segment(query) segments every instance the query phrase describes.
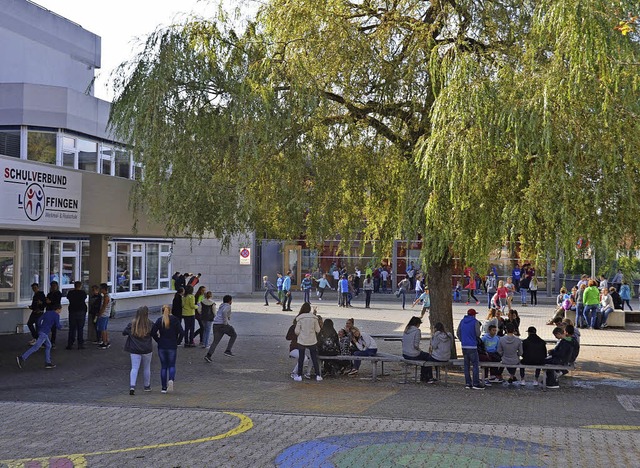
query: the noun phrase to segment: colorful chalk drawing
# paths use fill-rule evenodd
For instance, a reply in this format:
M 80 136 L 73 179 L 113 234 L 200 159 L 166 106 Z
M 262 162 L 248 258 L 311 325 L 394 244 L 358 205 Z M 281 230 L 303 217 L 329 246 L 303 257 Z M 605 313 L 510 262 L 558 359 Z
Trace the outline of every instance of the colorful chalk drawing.
M 327 468 L 344 468 L 357 466 L 378 467 L 457 467 L 541 467 L 549 465 L 544 456 L 555 452 L 554 448 L 531 442 L 491 435 L 470 434 L 449 432 L 404 431 L 402 432 L 375 432 L 326 437 L 294 445 L 286 449 L 277 456 L 275 462 L 278 468 L 310 467 Z
M 240 421 L 238 425 L 225 433 L 203 438 L 182 441 L 153 444 L 149 445 L 85 453 L 11 460 L 0 460 L 0 466 L 11 468 L 84 468 L 88 466 L 87 457 L 95 456 L 164 448 L 175 447 L 214 441 L 231 437 L 241 434 L 249 430 L 253 427 L 253 421 L 248 417 L 240 413 L 230 412 L 223 412 L 225 414 L 237 417 Z

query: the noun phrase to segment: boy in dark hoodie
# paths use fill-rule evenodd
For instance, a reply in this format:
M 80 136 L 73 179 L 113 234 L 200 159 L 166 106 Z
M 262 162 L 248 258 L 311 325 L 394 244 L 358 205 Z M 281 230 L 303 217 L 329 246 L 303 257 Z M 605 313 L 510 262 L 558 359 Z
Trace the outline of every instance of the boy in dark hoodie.
M 527 329 L 528 337 L 522 342 L 523 348 L 522 364 L 531 365 L 544 365 L 547 354 L 546 343 L 544 340 L 537 335 L 537 331 L 535 327 L 532 326 Z M 533 385 L 537 386 L 539 382 L 540 369 L 535 369 L 535 379 Z M 525 382 L 525 369 L 521 368 L 520 373 L 521 381 Z
M 498 352 L 502 357 L 501 362 L 507 366 L 507 370 L 510 376 L 508 380 L 509 384 L 517 382 L 516 373 L 516 368 L 510 367 L 508 365 L 516 365 L 520 364 L 520 357 L 523 353 L 523 349 L 522 342 L 519 337 L 515 336 L 515 325 L 509 321 L 505 326 L 507 334 L 500 338 L 498 345 Z M 521 380 L 520 384 L 524 385 L 524 380 Z
M 574 347 L 573 338 L 570 336 L 566 336 L 565 332 L 566 331 L 559 327 L 553 329 L 553 334 L 558 340 L 558 342 L 553 350 L 550 350 L 545 362 L 546 364 L 567 365 L 574 351 Z M 558 379 L 554 370 L 547 370 L 547 388 L 551 388 L 554 389 L 559 388 Z

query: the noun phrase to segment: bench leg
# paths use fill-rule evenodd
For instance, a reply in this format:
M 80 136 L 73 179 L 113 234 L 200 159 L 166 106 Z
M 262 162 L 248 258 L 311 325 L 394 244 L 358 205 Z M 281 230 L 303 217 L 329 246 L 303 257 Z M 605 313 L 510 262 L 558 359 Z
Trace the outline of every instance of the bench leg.
M 377 380 L 377 367 L 378 361 L 372 361 L 372 381 L 376 382 L 375 381 Z

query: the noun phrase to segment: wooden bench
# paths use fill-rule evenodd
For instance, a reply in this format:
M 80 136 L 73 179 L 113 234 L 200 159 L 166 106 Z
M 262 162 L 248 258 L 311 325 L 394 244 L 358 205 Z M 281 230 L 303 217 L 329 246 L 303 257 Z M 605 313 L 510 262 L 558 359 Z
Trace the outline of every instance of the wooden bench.
M 381 363 L 381 375 L 384 375 L 384 362 L 403 362 L 403 357 L 383 352 L 377 352 L 376 356 L 364 356 L 346 355 L 328 356 L 320 355 L 317 357 L 321 360 L 351 361 L 359 360 L 371 362 L 372 366 L 372 381 L 378 380 L 378 363 Z
M 574 370 L 574 365 L 558 365 L 554 364 L 534 365 L 525 364 L 507 365 L 500 362 L 496 362 L 480 361 L 480 368 L 507 368 L 505 367 L 520 369 L 527 369 L 532 370 L 539 369 L 541 370 L 542 384 L 542 390 L 546 390 L 546 370 L 569 371 Z M 453 365 L 464 367 L 464 359 L 457 359 L 450 362 Z
M 418 367 L 435 367 L 436 371 L 436 378 L 440 379 L 439 378 L 439 372 L 441 369 L 444 370 L 444 380 L 445 386 L 448 382 L 448 369 L 454 361 L 431 361 L 415 360 L 407 359 L 403 358 L 401 361 L 404 367 L 404 381 L 405 385 L 408 381 L 408 371 L 409 367 L 414 366 L 414 381 L 418 382 Z

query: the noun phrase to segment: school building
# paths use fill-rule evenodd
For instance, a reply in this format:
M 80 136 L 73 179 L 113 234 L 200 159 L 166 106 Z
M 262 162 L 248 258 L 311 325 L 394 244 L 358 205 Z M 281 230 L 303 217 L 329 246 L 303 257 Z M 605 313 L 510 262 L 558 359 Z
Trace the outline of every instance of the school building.
M 236 240 L 228 253 L 220 253 L 220 242 L 206 238 L 202 243 L 166 238 L 164 228 L 139 213 L 137 223 L 129 206 L 129 195 L 137 180 L 143 177 L 143 168 L 133 160 L 130 152 L 110 135 L 107 127 L 110 103 L 95 97 L 93 91 L 94 73 L 101 65 L 101 38 L 73 22 L 26 0 L 0 0 L 0 112 L 0 333 L 24 332 L 32 295 L 31 284 L 37 281 L 46 294 L 50 281 L 58 281 L 63 293 L 72 288 L 74 281 L 82 281 L 85 287 L 104 282 L 109 284 L 119 312 L 134 310 L 141 305 L 155 306 L 171 302 L 172 294 L 170 279 L 175 270 L 202 273 L 201 281 L 215 290 L 234 293 L 251 290 L 251 265 L 239 265 L 239 248 L 253 243 L 253 238 Z

